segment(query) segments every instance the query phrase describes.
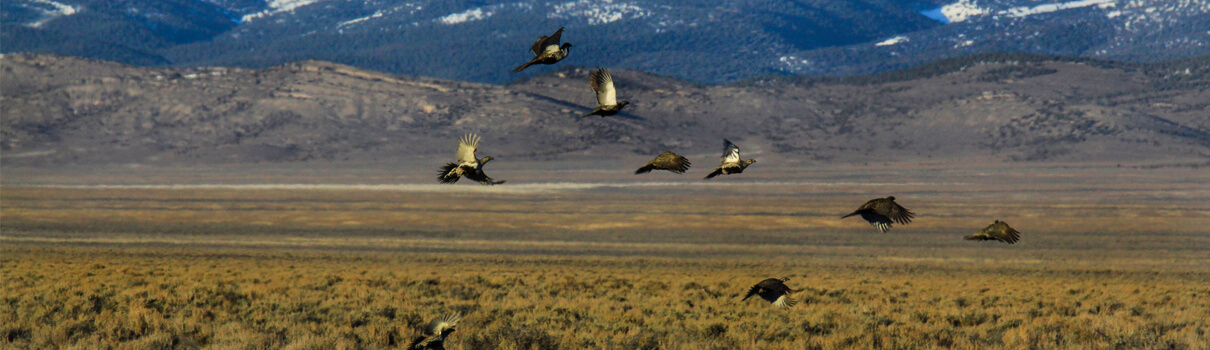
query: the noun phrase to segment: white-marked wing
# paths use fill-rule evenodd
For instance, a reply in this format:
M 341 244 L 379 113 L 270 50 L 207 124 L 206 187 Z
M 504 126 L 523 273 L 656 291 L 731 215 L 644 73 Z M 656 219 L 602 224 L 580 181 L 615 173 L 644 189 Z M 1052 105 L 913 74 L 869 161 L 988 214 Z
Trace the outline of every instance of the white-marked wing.
M 461 140 L 456 154 L 458 163 L 474 162 L 478 159 L 475 156 L 475 152 L 478 146 L 480 139 L 476 134 L 465 134 Z
M 793 306 L 798 302 L 792 298 L 789 294 L 783 294 L 773 302 L 773 306 L 780 308 L 785 308 Z
M 740 148 L 730 141 L 724 138 L 725 143 L 724 150 L 722 158 L 722 164 L 736 163 L 740 162 Z
M 550 36 L 543 36 L 538 39 L 531 48 L 535 55 L 539 56 L 546 52 L 551 51 L 551 46 L 554 46 L 554 51 L 558 51 L 562 33 L 564 28 L 560 27 L 555 33 Z
M 601 106 L 609 106 L 617 104 L 616 97 L 616 91 L 610 74 L 606 68 L 600 68 L 591 74 L 590 75 L 590 84 L 597 96 L 598 104 Z
M 428 335 L 440 335 L 445 331 L 453 328 L 460 320 L 460 315 L 456 313 L 452 313 L 445 316 L 433 319 L 428 325 L 425 330 Z

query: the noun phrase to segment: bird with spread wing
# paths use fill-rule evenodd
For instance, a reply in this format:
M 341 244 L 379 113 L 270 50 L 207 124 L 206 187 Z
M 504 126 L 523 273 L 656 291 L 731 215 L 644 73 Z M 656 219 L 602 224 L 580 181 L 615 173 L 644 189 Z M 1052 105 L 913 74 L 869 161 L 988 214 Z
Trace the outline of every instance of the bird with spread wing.
M 560 44 L 561 35 L 564 29 L 561 27 L 553 34 L 549 36 L 542 36 L 532 45 L 531 50 L 535 55 L 530 61 L 514 69 L 513 72 L 520 72 L 532 65 L 537 64 L 549 65 L 559 62 L 568 56 L 570 47 L 573 45 L 569 43 Z
M 460 141 L 456 155 L 457 163 L 448 163 L 440 169 L 438 176 L 438 181 L 447 184 L 452 184 L 457 182 L 460 178 L 465 177 L 485 185 L 493 185 L 505 183 L 504 179 L 500 181 L 495 181 L 483 172 L 483 168 L 485 164 L 495 158 L 488 156 L 481 158 L 476 158 L 475 152 L 479 145 L 480 139 L 478 135 L 472 134 L 466 134 Z
M 770 278 L 766 279 L 752 286 L 741 301 L 745 301 L 751 297 L 756 295 L 769 302 L 775 307 L 780 308 L 785 308 L 793 306 L 798 302 L 789 295 L 802 290 L 791 290 L 784 282 L 790 279 L 787 277 L 782 279 Z
M 720 175 L 738 174 L 743 172 L 748 166 L 756 162 L 756 159 L 741 160 L 739 147 L 725 138 L 724 151 L 721 160 L 721 165 L 703 179 L 710 179 Z
M 891 229 L 891 223 L 908 224 L 914 216 L 914 213 L 896 203 L 894 196 L 889 196 L 884 198 L 877 198 L 868 201 L 855 211 L 840 218 L 845 218 L 856 215 L 859 215 L 882 233 L 885 233 Z
M 691 165 L 688 159 L 670 151 L 666 151 L 653 159 L 640 168 L 635 171 L 635 175 L 640 174 L 648 173 L 654 170 L 665 170 L 682 175 Z
M 449 335 L 455 331 L 455 327 L 462 317 L 457 313 L 452 313 L 447 315 L 435 318 L 424 328 L 423 335 L 416 337 L 409 346 L 408 349 L 413 350 L 444 350 L 444 342 Z
M 617 93 L 611 76 L 608 70 L 604 68 L 600 68 L 590 74 L 590 85 L 596 95 L 598 107 L 582 117 L 588 117 L 594 115 L 599 115 L 603 117 L 614 115 L 621 111 L 629 102 L 624 100 L 622 101 L 617 101 Z
M 977 233 L 964 237 L 964 239 L 969 240 L 985 241 L 990 240 L 996 240 L 1010 244 L 1014 244 L 1020 239 L 1020 232 L 1010 227 L 1007 223 L 1000 220 L 995 220 L 995 221 Z

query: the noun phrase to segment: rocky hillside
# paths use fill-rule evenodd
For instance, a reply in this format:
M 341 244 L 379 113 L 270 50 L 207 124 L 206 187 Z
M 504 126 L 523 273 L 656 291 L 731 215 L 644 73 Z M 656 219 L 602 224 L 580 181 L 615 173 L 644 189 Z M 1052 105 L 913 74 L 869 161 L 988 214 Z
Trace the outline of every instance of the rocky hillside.
M 974 56 L 939 62 L 915 70 L 849 79 L 777 79 L 711 86 L 638 72 L 618 70 L 613 73 L 621 98 L 633 102 L 619 117 L 577 119 L 596 102 L 587 83 L 588 70 L 569 68 L 503 86 L 384 74 L 326 62 L 309 61 L 256 70 L 233 68 L 180 69 L 148 68 L 58 56 L 20 54 L 0 57 L 2 152 L 5 167 L 86 164 L 223 164 L 328 160 L 401 161 L 449 157 L 461 133 L 476 132 L 484 136 L 486 154 L 521 159 L 587 159 L 656 154 L 668 149 L 707 158 L 721 151 L 721 139 L 728 136 L 748 152 L 774 162 L 853 163 L 900 160 L 1061 162 L 1070 161 L 1205 163 L 1210 155 L 1210 56 L 1149 66 L 1040 56 Z

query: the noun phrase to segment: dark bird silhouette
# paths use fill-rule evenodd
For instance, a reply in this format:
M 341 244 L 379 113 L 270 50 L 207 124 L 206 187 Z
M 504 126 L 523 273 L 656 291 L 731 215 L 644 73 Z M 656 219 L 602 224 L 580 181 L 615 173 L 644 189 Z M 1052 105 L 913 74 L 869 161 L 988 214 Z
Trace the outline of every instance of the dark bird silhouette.
M 769 302 L 775 307 L 780 308 L 784 308 L 793 306 L 798 302 L 789 295 L 800 290 L 792 290 L 783 283 L 790 278 L 786 277 L 781 279 L 769 278 L 762 281 L 751 287 L 747 294 L 741 301 L 745 301 L 752 296 L 757 295 Z
M 740 148 L 725 138 L 724 151 L 721 160 L 721 165 L 703 179 L 710 179 L 720 175 L 738 174 L 743 172 L 748 166 L 756 162 L 756 159 L 740 160 Z
M 617 93 L 611 76 L 607 69 L 603 68 L 597 68 L 599 69 L 590 74 L 590 84 L 596 95 L 598 103 L 598 107 L 582 117 L 588 117 L 594 115 L 599 115 L 603 117 L 614 115 L 621 111 L 630 102 L 626 101 L 617 101 L 616 97 Z
M 520 72 L 532 65 L 537 64 L 549 65 L 559 62 L 568 56 L 570 47 L 573 45 L 569 43 L 560 44 L 561 35 L 564 29 L 561 27 L 555 33 L 550 36 L 542 36 L 532 45 L 531 50 L 535 55 L 530 61 L 514 69 L 513 72 Z
M 665 170 L 682 175 L 691 165 L 688 159 L 682 156 L 676 154 L 670 151 L 666 151 L 656 157 L 634 172 L 637 174 L 642 174 L 651 172 L 653 170 Z
M 483 166 L 494 158 L 490 156 L 476 159 L 475 152 L 479 144 L 480 138 L 474 134 L 466 134 L 460 141 L 456 155 L 457 163 L 448 163 L 440 169 L 438 176 L 438 181 L 447 184 L 452 184 L 457 182 L 462 176 L 485 185 L 492 185 L 501 184 L 505 182 L 504 180 L 496 181 L 483 173 Z
M 886 233 L 891 227 L 892 223 L 908 224 L 914 216 L 912 212 L 896 203 L 893 195 L 888 197 L 869 200 L 858 209 L 850 214 L 841 217 L 841 219 L 856 215 L 859 215 L 882 233 Z
M 407 349 L 414 350 L 444 350 L 443 344 L 447 337 L 455 331 L 455 326 L 461 320 L 461 315 L 456 313 L 452 313 L 445 316 L 434 318 L 423 331 L 423 335 L 415 338 Z
M 1010 244 L 1014 244 L 1020 239 L 1020 233 L 1001 220 L 995 220 L 995 221 L 977 233 L 964 237 L 964 239 L 969 240 L 985 241 L 988 240 L 996 240 Z

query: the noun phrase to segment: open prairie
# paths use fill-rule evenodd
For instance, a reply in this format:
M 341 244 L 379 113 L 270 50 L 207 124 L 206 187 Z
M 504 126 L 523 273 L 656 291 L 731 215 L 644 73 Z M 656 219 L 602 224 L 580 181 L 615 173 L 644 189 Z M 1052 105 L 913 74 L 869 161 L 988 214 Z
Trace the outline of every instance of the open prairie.
M 654 174 L 624 178 L 601 170 L 560 170 L 555 164 L 537 164 L 538 169 L 500 167 L 497 177 L 533 179 L 494 187 L 429 185 L 423 178 L 366 178 L 334 184 L 303 177 L 293 170 L 240 177 L 242 184 L 208 175 L 153 174 L 117 182 L 102 171 L 79 176 L 6 174 L 2 200 L 0 342 L 7 348 L 396 348 L 405 346 L 432 317 L 456 311 L 465 316 L 446 345 L 452 349 L 561 349 L 1044 348 L 1151 348 L 1204 349 L 1210 347 L 1210 190 L 1198 168 L 1137 169 L 1100 165 L 1020 168 L 988 166 L 951 170 L 929 165 L 756 171 L 704 183 L 697 175 Z M 888 195 L 918 214 L 914 221 L 882 235 L 858 218 L 838 219 L 867 200 Z M 801 304 L 781 311 L 760 300 L 739 301 L 752 284 L 769 277 L 787 277 Z M 961 240 L 997 218 L 1023 231 L 1018 245 Z

